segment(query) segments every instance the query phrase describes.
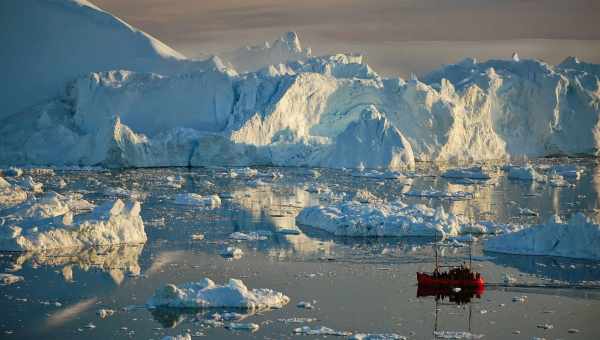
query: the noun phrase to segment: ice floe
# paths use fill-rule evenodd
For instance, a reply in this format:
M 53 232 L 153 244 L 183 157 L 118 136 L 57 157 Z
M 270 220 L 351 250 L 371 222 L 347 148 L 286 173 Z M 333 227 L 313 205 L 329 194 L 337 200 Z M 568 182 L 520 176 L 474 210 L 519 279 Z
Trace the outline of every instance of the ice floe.
M 473 199 L 474 196 L 472 192 L 458 191 L 452 192 L 436 190 L 432 188 L 426 190 L 412 190 L 402 193 L 407 196 L 417 197 L 432 198 L 436 198 L 456 200 L 464 200 Z
M 4 285 L 11 285 L 20 282 L 24 281 L 24 277 L 8 273 L 0 273 L 0 282 Z
M 363 333 L 358 333 L 353 335 L 348 338 L 350 340 L 404 340 L 408 339 L 407 337 L 403 336 L 393 333 L 383 333 L 379 334 Z
M 526 181 L 543 182 L 547 182 L 547 176 L 541 174 L 536 171 L 532 165 L 528 164 L 524 166 L 518 166 L 508 165 L 503 168 L 507 171 L 508 175 L 507 176 L 509 179 Z
M 178 286 L 170 284 L 158 289 L 152 297 L 148 300 L 147 305 L 153 307 L 194 308 L 238 308 L 252 310 L 261 310 L 275 308 L 281 308 L 289 303 L 289 298 L 283 294 L 270 289 L 250 289 L 240 280 L 234 279 L 230 279 L 228 283 L 224 285 L 218 285 L 208 278 L 205 278 L 200 281 L 187 283 Z
M 407 205 L 399 201 L 388 203 L 373 204 L 369 203 L 365 204 L 353 201 L 323 206 L 315 206 L 304 208 L 296 218 L 298 224 L 319 228 L 339 236 L 391 236 L 395 237 L 408 236 L 455 236 L 460 233 L 462 227 L 466 222 L 462 218 L 451 213 L 446 213 L 442 207 L 434 209 L 422 204 Z
M 352 335 L 352 333 L 348 331 L 338 331 L 324 326 L 312 328 L 309 326 L 302 326 L 304 327 L 295 328 L 293 333 L 297 334 L 308 335 L 331 336 L 343 336 L 347 337 Z
M 600 259 L 600 225 L 594 223 L 582 213 L 577 213 L 570 218 L 568 222 L 562 222 L 560 218 L 556 215 L 549 219 L 547 223 L 537 225 L 512 233 L 495 237 L 486 241 L 484 245 L 484 250 L 503 253 L 530 255 L 539 255 L 556 256 L 596 260 Z
M 242 257 L 244 253 L 243 252 L 240 248 L 232 247 L 228 247 L 221 251 L 221 255 L 224 257 L 229 258 L 238 259 Z
M 258 230 L 260 231 L 255 231 L 246 233 L 240 232 L 235 232 L 229 235 L 229 238 L 234 240 L 243 241 L 255 241 L 266 240 L 273 235 L 270 231 L 262 230 Z
M 12 184 L 7 181 L 2 177 L 0 177 L 0 208 L 9 207 L 26 201 L 28 196 L 26 191 L 23 190 L 20 186 Z
M 469 332 L 463 331 L 434 331 L 434 334 L 436 338 L 443 339 L 480 339 L 484 337 L 484 335 L 482 334 L 474 334 Z
M 485 171 L 482 167 L 478 166 L 473 166 L 475 167 L 452 169 L 448 170 L 442 174 L 442 177 L 453 179 L 462 179 L 483 180 L 488 180 L 492 178 L 492 173 Z
M 177 194 L 175 199 L 175 203 L 181 205 L 187 205 L 205 207 L 213 209 L 220 207 L 221 203 L 221 198 L 217 195 L 203 196 L 198 194 L 192 193 L 184 193 L 182 194 Z

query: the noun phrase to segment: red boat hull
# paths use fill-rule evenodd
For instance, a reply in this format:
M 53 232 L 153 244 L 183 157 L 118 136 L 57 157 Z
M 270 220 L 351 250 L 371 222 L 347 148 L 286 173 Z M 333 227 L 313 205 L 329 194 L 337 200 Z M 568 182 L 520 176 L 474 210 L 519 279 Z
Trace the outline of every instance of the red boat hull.
M 422 286 L 437 287 L 484 287 L 485 283 L 482 277 L 477 279 L 469 280 L 463 280 L 445 279 L 435 278 L 430 275 L 426 273 L 419 273 L 418 271 L 417 276 L 418 285 Z

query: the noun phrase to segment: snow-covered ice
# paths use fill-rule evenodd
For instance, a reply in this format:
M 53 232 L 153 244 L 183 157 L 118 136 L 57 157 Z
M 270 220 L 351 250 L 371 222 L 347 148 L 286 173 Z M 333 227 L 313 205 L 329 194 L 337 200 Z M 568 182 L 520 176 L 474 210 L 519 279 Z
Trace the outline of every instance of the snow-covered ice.
M 158 289 L 152 297 L 148 300 L 147 305 L 151 307 L 199 308 L 217 308 L 222 307 L 241 308 L 251 310 L 261 310 L 275 308 L 281 308 L 289 302 L 289 298 L 283 294 L 270 289 L 250 289 L 240 280 L 234 279 L 230 279 L 228 283 L 224 285 L 218 285 L 208 278 L 205 278 L 200 281 L 187 283 L 178 286 L 170 284 Z
M 192 193 L 184 193 L 182 194 L 178 194 L 175 199 L 175 203 L 181 205 L 186 205 L 206 207 L 212 209 L 220 207 L 221 203 L 221 198 L 217 195 L 203 196 L 198 194 Z
M 600 226 L 581 213 L 576 213 L 565 223 L 557 216 L 550 218 L 547 223 L 533 226 L 520 231 L 491 238 L 485 242 L 484 249 L 489 251 L 514 254 L 555 256 L 596 260 L 600 259 Z
M 389 236 L 393 237 L 412 236 L 457 236 L 466 222 L 460 217 L 444 211 L 443 207 L 434 209 L 422 204 L 407 205 L 399 201 L 389 203 L 365 204 L 353 201 L 325 206 L 315 206 L 304 208 L 296 218 L 298 224 L 319 228 L 339 236 Z

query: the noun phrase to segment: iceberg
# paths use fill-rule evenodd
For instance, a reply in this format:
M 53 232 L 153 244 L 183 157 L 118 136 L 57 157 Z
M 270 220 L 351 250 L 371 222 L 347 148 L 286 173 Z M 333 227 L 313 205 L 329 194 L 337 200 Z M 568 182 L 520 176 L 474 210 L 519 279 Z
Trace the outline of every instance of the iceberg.
M 23 207 L 14 208 L 13 213 L 17 213 L 21 220 L 5 219 L 0 227 L 0 251 L 32 251 L 36 252 L 57 249 L 81 249 L 96 246 L 103 246 L 123 244 L 142 244 L 146 242 L 147 238 L 142 220 L 140 216 L 141 205 L 136 201 L 125 203 L 120 200 L 109 202 L 97 207 L 90 214 L 82 214 L 74 216 L 68 205 L 60 201 L 55 194 L 39 202 L 26 203 Z
M 598 245 L 600 241 L 600 225 L 593 222 L 582 213 L 577 213 L 570 218 L 568 222 L 564 222 L 556 215 L 549 219 L 547 223 L 529 227 L 516 232 L 495 237 L 485 241 L 484 250 L 494 252 L 513 254 L 547 256 L 554 256 L 595 260 L 600 260 L 600 249 Z
M 434 209 L 422 204 L 407 205 L 399 201 L 391 203 L 361 203 L 354 201 L 350 201 L 326 206 L 315 206 L 304 208 L 295 219 L 298 224 L 321 229 L 338 236 L 363 237 L 393 237 L 416 236 L 438 237 L 457 236 L 466 223 L 461 217 L 448 213 L 441 207 Z
M 200 281 L 187 283 L 180 286 L 170 284 L 158 289 L 152 297 L 148 300 L 147 305 L 152 308 L 164 307 L 179 308 L 237 308 L 256 311 L 281 308 L 287 304 L 290 300 L 285 294 L 268 289 L 248 289 L 244 283 L 240 280 L 234 279 L 230 279 L 228 283 L 224 285 L 218 285 L 208 278 L 205 278 Z

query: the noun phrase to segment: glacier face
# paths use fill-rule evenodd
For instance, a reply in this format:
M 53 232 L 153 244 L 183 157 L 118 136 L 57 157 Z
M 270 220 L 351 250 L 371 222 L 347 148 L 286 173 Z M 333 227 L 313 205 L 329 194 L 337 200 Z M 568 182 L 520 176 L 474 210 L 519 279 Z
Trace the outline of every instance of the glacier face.
M 490 60 L 482 63 L 469 59 L 436 70 L 420 79 L 381 78 L 359 55 L 312 56 L 310 50 L 302 48 L 296 34 L 288 33 L 271 45 L 243 49 L 204 61 L 188 60 L 107 13 L 75 0 L 52 1 L 70 9 L 61 18 L 79 26 L 81 20 L 103 27 L 107 22 L 118 27 L 122 39 L 134 38 L 156 47 L 145 53 L 147 58 L 125 58 L 112 69 L 106 69 L 85 58 L 77 61 L 84 67 L 67 77 L 60 67 L 47 68 L 48 78 L 56 78 L 56 96 L 48 100 L 30 101 L 28 107 L 16 114 L 0 117 L 0 164 L 67 165 L 97 165 L 117 167 L 232 165 L 266 165 L 381 168 L 398 169 L 414 167 L 415 161 L 474 161 L 526 156 L 597 154 L 599 140 L 600 66 L 570 58 L 558 66 L 552 66 L 536 60 Z M 153 59 L 159 64 L 130 64 L 130 60 Z M 23 6 L 46 8 L 39 1 L 27 0 Z M 31 82 L 26 74 L 20 81 Z M 96 16 L 104 18 L 99 24 Z

